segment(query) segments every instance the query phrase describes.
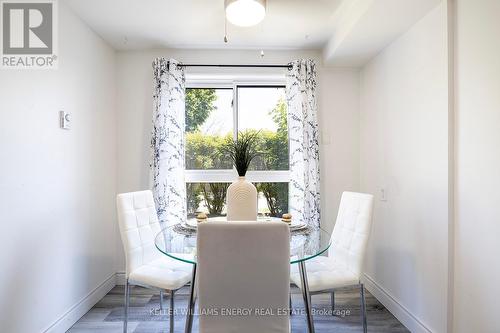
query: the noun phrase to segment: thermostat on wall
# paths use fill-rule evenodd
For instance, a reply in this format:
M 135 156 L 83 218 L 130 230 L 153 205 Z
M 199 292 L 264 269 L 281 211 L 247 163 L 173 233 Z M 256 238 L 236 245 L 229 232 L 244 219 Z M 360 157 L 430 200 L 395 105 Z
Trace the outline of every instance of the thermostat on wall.
M 63 129 L 70 129 L 70 114 L 64 111 L 60 111 L 60 127 Z

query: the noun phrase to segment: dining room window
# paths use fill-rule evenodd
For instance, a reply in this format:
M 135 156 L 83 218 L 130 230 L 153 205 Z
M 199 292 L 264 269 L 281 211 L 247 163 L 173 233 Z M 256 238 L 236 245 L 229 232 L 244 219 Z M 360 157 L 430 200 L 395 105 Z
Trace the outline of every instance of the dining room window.
M 223 83 L 188 84 L 186 90 L 186 185 L 188 218 L 192 218 L 199 212 L 208 213 L 209 217 L 226 216 L 226 194 L 228 186 L 237 178 L 237 174 L 230 161 L 221 148 L 227 140 L 234 139 L 239 131 L 252 131 L 258 133 L 257 148 L 259 155 L 252 162 L 246 176 L 258 189 L 258 210 L 259 216 L 279 217 L 288 211 L 289 161 L 289 144 L 287 120 L 287 110 L 285 96 L 285 86 L 280 84 L 247 84 L 235 81 Z

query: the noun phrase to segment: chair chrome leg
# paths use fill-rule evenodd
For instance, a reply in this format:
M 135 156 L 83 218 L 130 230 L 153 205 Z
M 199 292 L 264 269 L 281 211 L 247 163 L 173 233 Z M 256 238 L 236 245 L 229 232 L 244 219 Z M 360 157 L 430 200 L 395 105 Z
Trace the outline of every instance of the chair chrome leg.
M 300 274 L 302 291 L 304 300 L 304 304 L 307 317 L 308 328 L 308 332 L 311 333 L 315 333 L 313 319 L 312 317 L 311 300 L 307 278 L 307 274 L 305 265 L 304 261 L 300 261 L 299 264 L 299 270 Z
M 160 303 L 160 313 L 163 314 L 163 290 L 160 290 L 160 297 L 159 295 Z
M 193 264 L 192 277 L 191 285 L 190 290 L 190 294 L 188 306 L 188 312 L 186 318 L 185 333 L 191 333 L 193 320 L 195 301 L 195 286 L 196 276 L 197 264 Z
M 367 325 L 366 306 L 365 298 L 364 285 L 362 284 L 360 284 L 360 288 L 361 306 L 362 318 L 363 328 L 363 332 L 366 333 L 367 333 Z
M 331 306 L 332 316 L 334 315 L 335 309 L 335 293 L 333 290 L 330 295 L 331 297 Z
M 170 314 L 170 333 L 174 333 L 174 290 L 171 290 L 170 293 L 170 310 L 169 308 Z
M 128 279 L 126 280 L 125 291 L 125 301 L 124 316 L 123 329 L 123 333 L 127 333 L 128 317 L 129 300 L 130 296 L 130 287 Z

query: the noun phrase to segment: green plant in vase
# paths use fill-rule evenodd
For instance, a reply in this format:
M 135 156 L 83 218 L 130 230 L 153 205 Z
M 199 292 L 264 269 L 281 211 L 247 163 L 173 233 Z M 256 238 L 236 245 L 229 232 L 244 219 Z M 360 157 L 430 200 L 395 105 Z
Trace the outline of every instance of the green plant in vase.
M 258 155 L 257 148 L 259 131 L 245 131 L 243 132 L 239 132 L 236 139 L 229 139 L 223 147 L 223 151 L 229 156 L 238 173 L 239 177 L 244 177 L 249 167 L 252 160 Z
M 224 145 L 223 150 L 231 159 L 239 175 L 238 179 L 229 186 L 227 192 L 227 217 L 228 221 L 257 221 L 257 191 L 254 185 L 246 180 L 245 176 L 252 160 L 259 154 L 256 149 L 257 145 L 259 132 L 251 131 L 244 132 L 239 132 L 236 139 L 231 139 Z

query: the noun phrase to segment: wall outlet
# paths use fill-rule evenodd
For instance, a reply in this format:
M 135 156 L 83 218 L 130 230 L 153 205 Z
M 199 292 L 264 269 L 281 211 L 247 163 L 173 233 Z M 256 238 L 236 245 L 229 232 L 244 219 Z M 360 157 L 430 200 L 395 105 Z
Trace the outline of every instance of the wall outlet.
M 70 114 L 64 111 L 60 111 L 60 126 L 62 129 L 66 129 L 68 130 L 70 129 L 71 119 Z

